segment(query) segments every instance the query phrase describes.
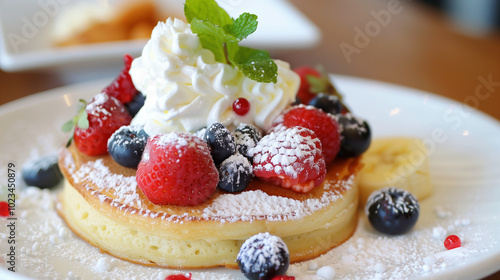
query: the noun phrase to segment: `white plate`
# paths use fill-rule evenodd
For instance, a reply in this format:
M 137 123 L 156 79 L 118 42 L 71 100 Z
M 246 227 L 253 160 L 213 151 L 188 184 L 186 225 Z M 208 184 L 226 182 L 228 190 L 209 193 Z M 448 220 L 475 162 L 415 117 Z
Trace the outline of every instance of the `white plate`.
M 84 68 L 89 69 L 95 69 L 99 66 L 120 62 L 124 53 L 129 53 L 135 56 L 139 55 L 146 41 L 142 40 L 95 44 L 61 48 L 53 47 L 51 35 L 55 19 L 64 9 L 75 3 L 75 1 L 59 0 L 35 1 L 18 1 L 0 0 L 0 68 L 7 71 L 14 71 L 45 68 L 62 68 L 72 70 Z M 235 0 L 219 0 L 220 5 L 224 7 L 231 16 L 235 17 L 244 12 L 250 12 L 259 16 L 259 27 L 257 31 L 244 41 L 247 45 L 270 50 L 275 49 L 302 48 L 310 47 L 316 44 L 321 36 L 316 26 L 293 6 L 285 0 L 255 0 L 251 1 Z M 183 0 L 155 0 L 168 14 L 183 15 Z M 109 1 L 101 0 L 92 0 L 101 4 Z M 119 0 L 108 0 L 112 2 Z
M 432 197 L 421 202 L 421 213 L 418 223 L 410 233 L 399 237 L 388 237 L 377 233 L 369 226 L 363 212 L 355 235 L 346 242 L 325 255 L 305 264 L 291 266 L 288 273 L 300 279 L 314 279 L 315 269 L 309 271 L 308 267 L 331 265 L 336 271 L 335 279 L 404 279 L 466 279 L 479 278 L 500 270 L 500 244 L 498 237 L 500 230 L 499 208 L 500 202 L 500 174 L 497 169 L 500 164 L 500 126 L 499 122 L 465 105 L 424 92 L 378 82 L 348 77 L 338 76 L 334 80 L 353 112 L 369 121 L 376 137 L 392 135 L 408 135 L 423 138 L 431 150 L 430 162 L 433 180 L 436 190 Z M 49 193 L 33 191 L 19 195 L 18 216 L 16 232 L 18 274 L 6 271 L 6 239 L 9 235 L 5 218 L 0 218 L 0 268 L 0 279 L 22 279 L 26 276 L 38 279 L 62 279 L 79 277 L 87 279 L 163 279 L 167 275 L 178 271 L 134 265 L 103 254 L 70 233 L 56 214 L 52 204 L 46 201 L 52 197 Z M 60 126 L 74 114 L 77 98 L 92 96 L 110 81 L 100 81 L 60 88 L 18 100 L 0 107 L 0 123 L 2 155 L 0 165 L 5 170 L 9 162 L 15 162 L 19 181 L 20 165 L 29 158 L 56 150 L 64 144 L 67 137 L 60 132 Z M 244 279 L 238 271 L 222 269 L 193 270 L 193 279 Z M 463 248 L 446 251 L 440 234 L 458 234 L 463 240 Z M 4 171 L 0 175 L 1 182 L 7 182 Z

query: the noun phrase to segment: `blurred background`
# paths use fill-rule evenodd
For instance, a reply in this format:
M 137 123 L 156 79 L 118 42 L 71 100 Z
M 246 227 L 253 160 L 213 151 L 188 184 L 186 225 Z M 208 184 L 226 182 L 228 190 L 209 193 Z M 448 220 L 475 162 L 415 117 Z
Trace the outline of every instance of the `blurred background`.
M 328 72 L 385 81 L 428 91 L 466 103 L 499 119 L 500 92 L 500 51 L 499 12 L 500 6 L 496 0 L 375 0 L 368 1 L 314 0 L 309 1 L 289 0 L 297 10 L 293 18 L 282 19 L 291 12 L 282 13 L 273 11 L 273 1 L 267 1 L 262 10 L 266 15 L 261 19 L 277 30 L 276 34 L 258 36 L 256 46 L 268 49 L 274 57 L 289 61 L 293 67 L 322 64 Z M 0 0 L 0 20 L 2 24 L 3 40 L 0 61 L 0 104 L 41 91 L 68 84 L 115 75 L 121 64 L 121 54 L 129 52 L 137 56 L 145 42 L 136 36 L 150 27 L 151 23 L 145 20 L 128 35 L 129 43 L 93 44 L 100 47 L 83 47 L 77 44 L 67 47 L 68 42 L 58 42 L 63 47 L 55 48 L 42 39 L 57 31 L 57 19 L 66 30 L 74 27 L 86 14 L 93 14 L 92 18 L 111 17 L 104 12 L 105 0 L 96 0 L 100 7 L 100 12 L 79 8 L 79 13 L 64 12 L 64 5 L 46 7 L 29 5 L 19 8 L 18 1 Z M 182 14 L 182 10 L 163 4 L 154 8 L 162 12 L 134 8 L 133 17 L 126 11 L 120 16 L 141 21 L 140 17 L 153 19 Z M 485 79 L 490 83 L 487 102 L 475 102 L 474 95 Z M 6 37 L 9 33 L 32 32 L 34 27 L 38 31 L 33 38 Z M 237 8 L 251 2 L 238 0 L 220 0 L 230 7 Z M 296 28 L 292 23 L 298 23 L 308 28 Z M 87 35 L 86 40 L 99 40 Z M 66 23 L 59 14 L 66 14 Z M 179 0 L 164 1 L 159 2 L 183 2 Z M 44 3 L 58 3 L 54 0 L 49 0 Z M 45 24 L 43 13 L 50 23 Z M 393 12 L 387 14 L 392 6 Z M 100 27 L 101 31 L 109 27 Z M 19 49 L 13 51 L 13 46 Z M 113 34 L 120 32 L 107 32 Z
M 260 37 L 256 45 L 269 49 L 273 57 L 289 61 L 293 67 L 322 64 L 328 72 L 385 81 L 428 91 L 466 103 L 500 120 L 500 110 L 496 110 L 500 102 L 500 49 L 499 12 L 500 6 L 496 0 L 376 0 L 366 1 L 314 0 L 308 1 L 290 0 L 299 14 L 294 22 L 306 23 L 312 25 L 302 29 L 294 27 L 278 18 L 273 25 L 282 36 Z M 19 8 L 18 1 L 0 0 L 0 18 L 3 34 L 0 80 L 0 104 L 47 89 L 102 77 L 113 76 L 120 66 L 122 53 L 129 52 L 137 56 L 145 41 L 139 39 L 138 34 L 145 31 L 147 37 L 152 24 L 145 19 L 150 18 L 154 22 L 159 18 L 183 13 L 177 6 L 164 5 L 155 7 L 156 11 L 146 7 L 131 9 L 135 12 L 125 11 L 116 19 L 131 18 L 142 23 L 124 37 L 130 39 L 127 44 L 96 44 L 100 47 L 80 47 L 81 39 L 65 42 L 59 38 L 59 48 L 55 48 L 40 37 L 57 37 L 46 33 L 66 33 L 56 26 L 59 22 L 66 30 L 84 21 L 84 14 L 92 14 L 92 18 L 111 17 L 104 7 L 109 1 L 98 0 L 99 12 L 79 7 L 78 13 L 63 12 L 66 7 L 53 0 L 44 2 L 54 5 L 43 7 L 40 3 L 30 10 L 29 5 Z M 490 81 L 488 102 L 475 102 L 473 96 L 484 80 Z M 273 8 L 271 4 L 264 4 L 265 20 L 270 21 L 279 16 L 279 12 L 268 15 Z M 241 6 L 248 2 L 237 0 L 220 0 L 232 8 Z M 8 37 L 9 34 L 32 33 L 34 28 L 37 32 L 33 38 Z M 87 34 L 83 37 L 88 41 L 97 40 Z M 266 39 L 273 40 L 272 44 L 262 44 Z M 105 34 L 120 34 L 120 32 L 106 32 Z M 43 13 L 50 23 L 45 24 Z M 109 27 L 98 26 L 101 31 Z M 183 2 L 174 0 L 158 2 Z M 66 14 L 66 22 L 60 14 Z M 392 6 L 393 12 L 387 14 Z

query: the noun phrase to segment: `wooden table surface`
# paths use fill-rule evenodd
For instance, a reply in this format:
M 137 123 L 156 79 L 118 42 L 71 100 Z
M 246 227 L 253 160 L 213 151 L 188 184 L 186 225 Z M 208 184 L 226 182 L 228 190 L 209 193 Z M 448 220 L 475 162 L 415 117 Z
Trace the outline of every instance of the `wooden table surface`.
M 273 56 L 290 62 L 293 66 L 322 64 L 328 72 L 378 80 L 415 88 L 438 94 L 467 104 L 500 120 L 500 37 L 499 33 L 484 37 L 472 37 L 458 32 L 449 22 L 444 15 L 415 1 L 351 0 L 347 1 L 335 0 L 289 0 L 318 26 L 322 33 L 322 41 L 312 49 L 273 51 Z M 63 80 L 55 74 L 44 72 L 30 72 L 10 73 L 0 72 L 0 104 L 44 90 L 64 85 Z M 500 271 L 485 279 L 500 279 Z

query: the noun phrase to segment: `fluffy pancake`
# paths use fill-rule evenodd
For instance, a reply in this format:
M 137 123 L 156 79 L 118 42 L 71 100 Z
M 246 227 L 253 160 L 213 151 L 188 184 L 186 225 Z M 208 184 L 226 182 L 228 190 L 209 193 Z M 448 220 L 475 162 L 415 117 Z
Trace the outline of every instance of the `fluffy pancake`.
M 115 163 L 110 156 L 92 157 L 83 155 L 73 146 L 60 152 L 59 164 L 66 180 L 60 199 L 59 212 L 73 231 L 89 243 L 114 256 L 136 263 L 166 267 L 187 268 L 199 268 L 221 266 L 236 268 L 236 256 L 242 243 L 251 236 L 261 232 L 269 232 L 282 238 L 288 245 L 291 263 L 316 257 L 339 245 L 353 234 L 357 223 L 358 192 L 356 175 L 361 167 L 359 158 L 337 159 L 329 165 L 324 183 L 304 195 L 254 179 L 244 192 L 233 194 L 218 190 L 205 202 L 197 206 L 153 205 L 142 193 L 135 180 L 135 169 L 125 168 Z

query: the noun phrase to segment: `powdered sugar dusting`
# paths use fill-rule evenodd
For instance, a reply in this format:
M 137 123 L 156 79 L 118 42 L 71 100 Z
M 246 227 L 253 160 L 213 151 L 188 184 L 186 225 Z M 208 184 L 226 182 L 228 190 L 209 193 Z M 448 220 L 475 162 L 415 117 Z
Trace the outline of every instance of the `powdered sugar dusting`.
M 80 180 L 89 181 L 96 186 L 98 191 L 112 192 L 115 196 L 114 202 L 117 202 L 124 205 L 136 206 L 140 206 L 140 202 L 139 195 L 137 191 L 137 185 L 135 176 L 130 176 L 128 177 L 121 175 L 111 173 L 108 167 L 104 165 L 102 158 L 95 161 L 90 161 L 82 165 L 72 176 L 72 177 L 75 182 L 79 182 Z M 108 197 L 102 194 L 99 199 L 103 200 Z
M 270 195 L 260 190 L 250 191 L 246 191 L 236 195 L 232 194 L 225 194 L 216 198 L 210 206 L 204 209 L 203 218 L 210 218 L 217 217 L 226 222 L 235 222 L 239 220 L 246 221 L 251 221 L 257 218 L 272 221 L 277 221 L 295 219 L 300 219 L 318 210 L 331 204 L 331 202 L 341 198 L 341 194 L 335 190 L 346 189 L 350 189 L 353 183 L 354 176 L 351 176 L 348 180 L 338 183 L 334 186 L 324 186 L 327 190 L 320 198 L 300 201 L 284 197 Z
M 302 171 L 302 166 L 307 166 L 316 167 L 320 165 L 315 162 L 318 154 L 322 154 L 320 139 L 301 135 L 301 132 L 309 130 L 301 127 L 295 127 L 293 128 L 283 129 L 272 132 L 262 138 L 252 152 L 254 155 L 254 167 L 256 172 L 263 171 L 270 171 L 274 170 L 278 174 L 284 174 L 292 178 L 297 178 L 298 174 Z M 294 165 L 295 161 L 300 161 L 304 165 Z
M 271 235 L 267 232 L 265 233 L 260 233 L 251 237 L 244 242 L 237 257 L 237 258 L 242 264 L 245 271 L 250 272 L 259 272 L 266 268 L 272 268 L 278 269 L 284 261 L 281 252 L 283 252 L 288 256 L 289 253 L 286 245 L 280 237 Z

